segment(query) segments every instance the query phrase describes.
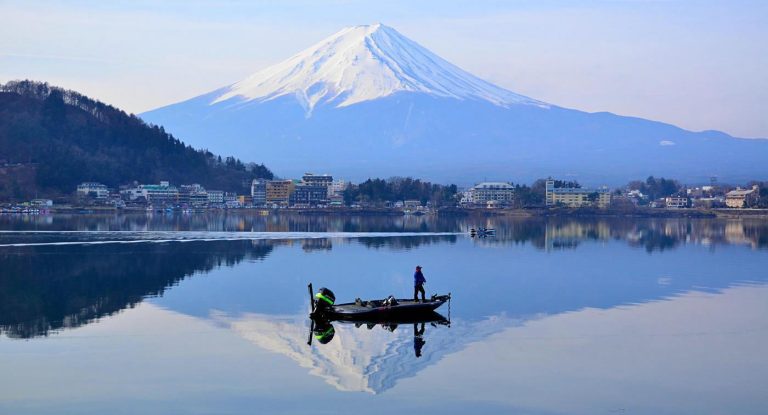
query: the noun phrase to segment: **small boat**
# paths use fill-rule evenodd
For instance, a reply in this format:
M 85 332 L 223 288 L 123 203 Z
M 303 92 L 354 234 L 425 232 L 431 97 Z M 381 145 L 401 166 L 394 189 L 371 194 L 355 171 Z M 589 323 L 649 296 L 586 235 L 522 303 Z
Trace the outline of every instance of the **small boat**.
M 434 310 L 450 300 L 452 294 L 442 295 L 433 295 L 425 301 L 415 301 L 411 299 L 397 299 L 392 296 L 381 300 L 362 300 L 358 298 L 355 302 L 338 304 L 335 303 L 335 296 L 332 291 L 326 288 L 321 288 L 311 299 L 312 311 L 309 317 L 341 321 L 371 321 L 404 320 L 413 319 L 434 313 Z M 308 284 L 309 292 L 312 297 L 312 284 Z
M 495 229 L 493 228 L 471 228 L 470 231 L 470 236 L 473 237 L 480 237 L 495 236 Z

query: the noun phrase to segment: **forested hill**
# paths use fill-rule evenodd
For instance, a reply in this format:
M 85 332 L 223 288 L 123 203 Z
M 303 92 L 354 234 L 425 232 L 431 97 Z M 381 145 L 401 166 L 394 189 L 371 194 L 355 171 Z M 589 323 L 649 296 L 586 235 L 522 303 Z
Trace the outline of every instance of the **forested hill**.
M 152 183 L 167 180 L 175 184 L 198 183 L 210 189 L 242 192 L 254 177 L 272 178 L 272 172 L 263 165 L 246 164 L 232 157 L 221 158 L 205 150 L 196 150 L 166 132 L 159 126 L 149 125 L 134 115 L 71 91 L 32 81 L 14 81 L 0 86 L 0 198 L 21 198 L 36 194 L 71 194 L 80 182 L 89 181 L 100 182 L 112 187 L 133 182 Z

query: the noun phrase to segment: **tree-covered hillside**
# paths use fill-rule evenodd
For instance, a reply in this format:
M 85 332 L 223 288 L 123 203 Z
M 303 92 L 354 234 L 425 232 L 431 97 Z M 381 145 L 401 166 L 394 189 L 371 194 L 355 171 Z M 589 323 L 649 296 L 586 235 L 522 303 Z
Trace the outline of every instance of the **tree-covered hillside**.
M 231 191 L 243 191 L 254 177 L 273 178 L 272 172 L 263 165 L 246 164 L 232 157 L 221 158 L 205 150 L 196 150 L 164 131 L 163 127 L 149 125 L 134 115 L 71 91 L 32 81 L 14 81 L 0 86 L 0 197 L 17 199 L 39 194 L 69 194 L 82 181 L 97 181 L 113 187 L 133 182 L 152 183 L 167 180 L 175 184 L 199 183 L 207 188 Z

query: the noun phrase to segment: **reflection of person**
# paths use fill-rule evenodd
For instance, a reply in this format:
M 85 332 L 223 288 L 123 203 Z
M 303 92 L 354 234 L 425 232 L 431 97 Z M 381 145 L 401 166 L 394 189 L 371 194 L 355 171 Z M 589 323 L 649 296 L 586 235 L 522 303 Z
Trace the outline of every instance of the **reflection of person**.
M 422 301 L 426 302 L 425 295 L 425 291 L 423 286 L 426 280 L 421 270 L 421 266 L 416 266 L 416 270 L 414 274 L 414 301 L 418 301 L 418 293 L 420 292 L 422 297 Z
M 414 339 L 413 341 L 415 354 L 417 358 L 421 357 L 422 353 L 421 352 L 422 348 L 426 342 L 423 338 L 423 335 L 425 331 L 425 323 L 422 322 L 419 330 L 418 326 L 418 322 L 413 324 L 414 334 Z

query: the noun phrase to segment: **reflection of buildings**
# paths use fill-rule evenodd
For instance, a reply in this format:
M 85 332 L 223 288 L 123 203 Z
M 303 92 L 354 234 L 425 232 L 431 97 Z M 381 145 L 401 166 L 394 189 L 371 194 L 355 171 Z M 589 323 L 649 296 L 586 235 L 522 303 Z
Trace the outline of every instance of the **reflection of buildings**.
M 611 238 L 611 227 L 605 222 L 581 222 L 573 221 L 564 223 L 550 222 L 546 224 L 545 241 L 545 248 L 549 250 L 553 249 L 574 248 L 582 241 L 589 240 L 607 240 Z
M 497 229 L 496 237 L 475 241 L 479 244 L 490 245 L 530 242 L 535 246 L 547 250 L 577 248 L 582 242 L 618 240 L 633 246 L 641 247 L 650 252 L 673 248 L 681 244 L 697 244 L 710 246 L 731 244 L 748 245 L 754 249 L 768 247 L 768 225 L 760 220 L 737 219 L 733 220 L 687 219 L 637 219 L 633 220 L 611 219 L 570 219 L 553 218 L 546 220 L 522 220 L 505 223 L 496 219 L 490 226 Z
M 512 320 L 501 317 L 495 317 L 475 322 L 454 322 L 450 328 L 427 324 L 420 358 L 416 358 L 414 350 L 414 337 L 412 324 L 399 325 L 393 332 L 378 325 L 369 329 L 364 325 L 359 328 L 352 324 L 334 322 L 335 332 L 333 340 L 326 344 L 307 345 L 309 323 L 304 316 L 287 317 L 258 314 L 246 314 L 235 318 L 219 314 L 212 316 L 216 321 L 227 326 L 244 338 L 266 350 L 286 356 L 339 390 L 380 393 L 392 388 L 402 379 L 414 376 L 420 371 L 436 363 L 444 357 L 488 336 L 514 324 Z
M 317 251 L 328 251 L 332 250 L 333 245 L 331 239 L 325 238 L 316 238 L 314 239 L 308 239 L 302 240 L 302 250 L 306 252 Z

